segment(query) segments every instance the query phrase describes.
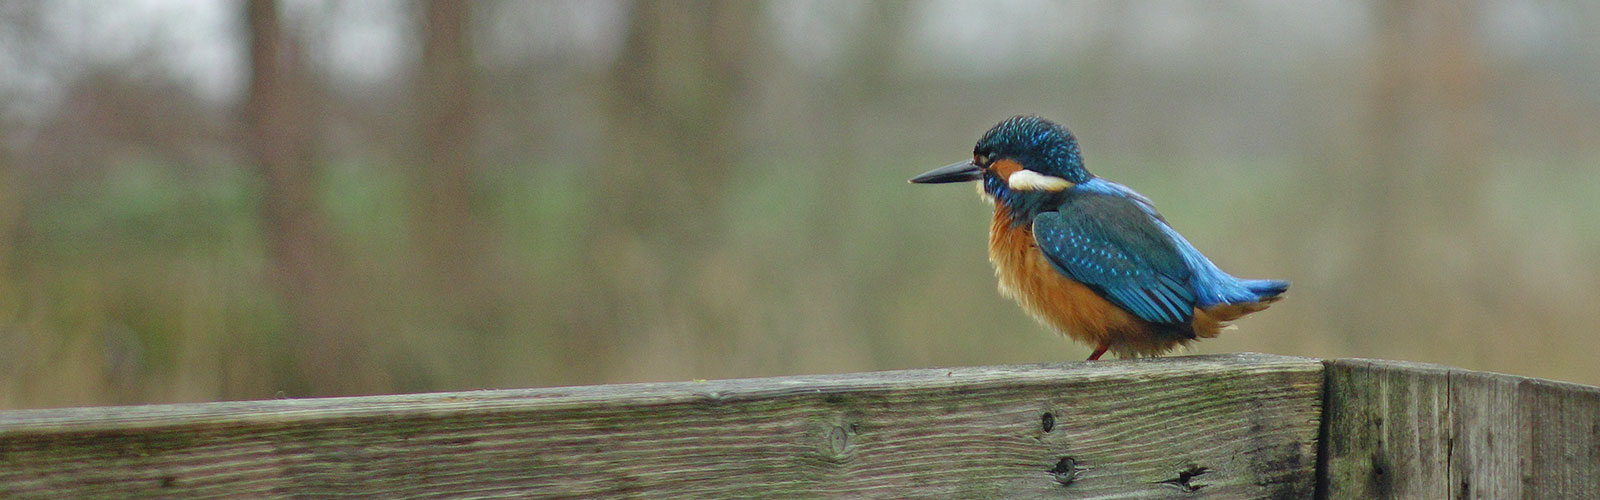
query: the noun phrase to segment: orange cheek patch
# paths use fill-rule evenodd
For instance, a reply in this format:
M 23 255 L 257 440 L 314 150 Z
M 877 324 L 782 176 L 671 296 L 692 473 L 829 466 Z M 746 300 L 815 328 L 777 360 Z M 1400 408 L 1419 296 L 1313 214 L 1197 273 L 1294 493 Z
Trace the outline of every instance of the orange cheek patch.
M 1009 179 L 1011 175 L 1023 169 L 1021 165 L 1012 160 L 1005 159 L 995 161 L 989 166 L 989 170 L 993 172 L 1001 179 Z

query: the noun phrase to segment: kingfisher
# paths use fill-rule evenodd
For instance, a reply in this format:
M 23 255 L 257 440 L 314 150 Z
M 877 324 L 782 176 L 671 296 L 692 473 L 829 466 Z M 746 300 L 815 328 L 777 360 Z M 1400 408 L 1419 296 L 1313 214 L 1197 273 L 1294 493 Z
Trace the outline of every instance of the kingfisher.
M 1017 301 L 1024 310 L 1046 326 L 1096 349 L 1087 360 L 1096 360 L 1109 351 L 1121 357 L 1157 356 L 1201 338 L 1212 338 L 1238 318 L 1262 310 L 1281 298 L 1290 284 L 1283 280 L 1240 279 L 1225 273 L 1173 229 L 1148 198 L 1122 185 L 1096 177 L 1086 169 L 1076 138 L 1063 126 L 1038 116 L 1024 115 L 1001 120 L 977 141 L 972 157 L 913 177 L 911 183 L 928 184 L 977 181 L 980 194 L 995 207 L 989 231 L 988 256 L 995 269 L 1001 293 Z

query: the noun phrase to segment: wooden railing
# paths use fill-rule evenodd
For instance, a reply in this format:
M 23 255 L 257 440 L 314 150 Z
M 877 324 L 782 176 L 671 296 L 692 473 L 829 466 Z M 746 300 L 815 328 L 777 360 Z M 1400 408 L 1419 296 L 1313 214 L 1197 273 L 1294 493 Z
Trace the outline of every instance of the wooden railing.
M 1600 388 L 1410 363 L 1237 354 L 1120 361 L 920 370 L 776 378 L 343 398 L 12 411 L 0 412 L 0 498 L 536 497 L 618 498 L 1594 498 L 1600 491 Z

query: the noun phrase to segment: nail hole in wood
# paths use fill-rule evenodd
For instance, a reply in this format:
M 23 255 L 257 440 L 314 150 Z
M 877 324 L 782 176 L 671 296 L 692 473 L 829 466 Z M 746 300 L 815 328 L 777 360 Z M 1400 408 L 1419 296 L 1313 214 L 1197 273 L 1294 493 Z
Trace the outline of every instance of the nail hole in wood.
M 1045 433 L 1052 432 L 1055 427 L 1055 416 L 1050 412 L 1044 412 L 1041 418 L 1042 428 Z
M 1198 466 L 1192 466 L 1179 472 L 1176 478 L 1163 481 L 1159 483 L 1170 485 L 1180 489 L 1186 492 L 1194 492 L 1208 485 L 1200 484 L 1190 482 L 1195 478 L 1209 472 L 1209 468 Z
M 1070 486 L 1078 477 L 1081 469 L 1077 467 L 1076 461 L 1073 457 L 1063 457 L 1056 463 L 1054 467 L 1048 470 L 1056 482 L 1064 486 Z

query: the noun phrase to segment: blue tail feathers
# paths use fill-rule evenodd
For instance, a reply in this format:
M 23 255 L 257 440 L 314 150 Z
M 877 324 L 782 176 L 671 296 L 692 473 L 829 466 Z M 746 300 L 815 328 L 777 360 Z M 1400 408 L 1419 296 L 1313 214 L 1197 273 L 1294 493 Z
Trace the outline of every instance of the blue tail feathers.
M 1258 300 L 1264 300 L 1274 298 L 1286 292 L 1289 287 L 1289 282 L 1281 280 L 1240 280 L 1240 283 L 1247 289 L 1255 294 Z

